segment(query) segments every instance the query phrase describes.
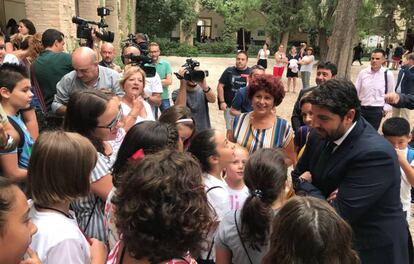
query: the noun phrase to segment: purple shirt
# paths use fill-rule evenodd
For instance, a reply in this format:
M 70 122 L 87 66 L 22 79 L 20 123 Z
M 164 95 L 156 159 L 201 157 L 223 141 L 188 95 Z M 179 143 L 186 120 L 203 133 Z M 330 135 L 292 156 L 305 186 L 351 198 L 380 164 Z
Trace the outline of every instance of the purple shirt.
M 356 81 L 356 89 L 362 106 L 374 106 L 388 108 L 389 104 L 385 106 L 384 96 L 385 92 L 385 78 L 384 73 L 386 69 L 382 67 L 376 72 L 372 71 L 371 67 L 361 70 Z M 393 91 L 395 86 L 394 81 L 394 77 L 391 71 L 387 72 L 388 89 L 388 93 Z

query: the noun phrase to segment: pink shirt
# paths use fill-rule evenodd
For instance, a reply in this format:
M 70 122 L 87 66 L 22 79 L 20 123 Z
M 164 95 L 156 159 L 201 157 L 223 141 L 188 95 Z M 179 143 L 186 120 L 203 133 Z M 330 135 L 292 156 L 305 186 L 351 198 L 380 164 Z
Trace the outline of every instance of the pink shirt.
M 386 107 L 390 105 L 385 106 L 384 96 L 385 92 L 385 78 L 384 73 L 386 69 L 382 67 L 376 72 L 372 72 L 371 67 L 361 70 L 359 74 L 355 84 L 358 95 L 362 106 L 374 106 L 388 108 Z M 394 77 L 391 71 L 387 71 L 388 87 L 388 93 L 394 91 L 395 85 L 394 81 Z

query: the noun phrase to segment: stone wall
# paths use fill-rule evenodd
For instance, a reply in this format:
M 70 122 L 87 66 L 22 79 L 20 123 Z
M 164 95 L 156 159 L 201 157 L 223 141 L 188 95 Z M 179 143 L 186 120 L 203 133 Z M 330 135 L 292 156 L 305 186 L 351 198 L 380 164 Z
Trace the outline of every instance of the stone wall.
M 59 30 L 65 34 L 65 38 L 67 50 L 69 51 L 73 50 L 75 46 L 76 28 L 75 24 L 73 24 L 71 20 L 75 13 L 75 0 L 32 0 L 30 1 L 26 1 L 25 5 L 27 18 L 32 21 L 35 25 L 38 32 L 42 32 L 49 28 L 54 28 Z

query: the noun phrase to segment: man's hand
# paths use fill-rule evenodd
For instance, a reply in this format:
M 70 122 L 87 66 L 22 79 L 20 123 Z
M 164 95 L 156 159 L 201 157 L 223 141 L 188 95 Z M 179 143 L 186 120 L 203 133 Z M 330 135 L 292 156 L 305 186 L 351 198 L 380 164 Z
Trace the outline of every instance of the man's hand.
M 385 93 L 385 97 L 384 98 L 386 103 L 393 105 L 391 104 L 397 104 L 399 102 L 400 98 L 399 94 L 394 92 L 386 94 Z
M 336 199 L 338 191 L 338 189 L 335 190 L 331 193 L 327 199 L 328 202 L 331 203 Z
M 219 109 L 224 111 L 225 109 L 226 111 L 227 105 L 224 101 L 222 102 L 220 102 L 219 107 Z
M 174 72 L 174 73 L 179 80 L 180 78 L 180 81 L 186 81 L 183 79 L 186 71 L 186 68 L 182 67 L 179 67 L 181 68 L 177 71 L 179 72 Z

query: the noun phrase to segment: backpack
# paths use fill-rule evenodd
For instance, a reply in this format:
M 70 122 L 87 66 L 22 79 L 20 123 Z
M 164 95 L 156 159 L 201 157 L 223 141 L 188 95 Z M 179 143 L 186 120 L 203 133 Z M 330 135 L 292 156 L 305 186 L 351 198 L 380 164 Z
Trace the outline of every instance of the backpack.
M 407 159 L 409 164 L 411 164 L 411 163 L 414 159 L 414 149 L 409 146 L 408 145 L 407 155 Z
M 8 120 L 13 127 L 19 135 L 20 139 L 19 145 L 17 147 L 18 161 L 19 159 L 21 154 L 23 150 L 23 147 L 25 143 L 25 136 L 24 132 L 17 122 L 12 118 L 13 117 L 8 116 Z

